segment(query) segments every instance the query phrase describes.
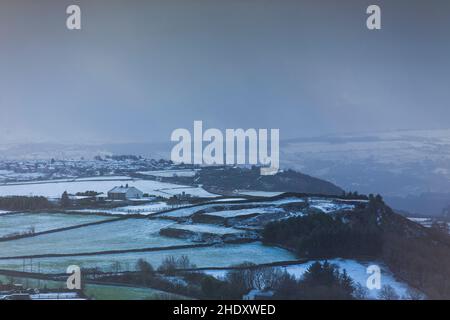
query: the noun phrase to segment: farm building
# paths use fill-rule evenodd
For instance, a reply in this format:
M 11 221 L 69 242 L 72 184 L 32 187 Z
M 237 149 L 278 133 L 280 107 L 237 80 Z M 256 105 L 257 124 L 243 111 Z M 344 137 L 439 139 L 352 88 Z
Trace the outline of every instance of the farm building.
M 122 186 L 113 188 L 113 189 L 108 192 L 108 198 L 111 200 L 122 200 L 135 199 L 139 199 L 143 197 L 143 192 L 138 189 L 134 187 L 129 187 L 128 184 L 126 186 Z

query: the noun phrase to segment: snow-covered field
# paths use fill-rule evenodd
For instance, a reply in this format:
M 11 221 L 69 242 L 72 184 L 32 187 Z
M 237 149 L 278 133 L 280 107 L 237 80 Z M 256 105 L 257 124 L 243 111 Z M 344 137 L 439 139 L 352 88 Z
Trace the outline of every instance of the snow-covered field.
M 238 229 L 225 227 L 209 224 L 177 224 L 175 225 L 171 225 L 171 228 L 176 229 L 185 230 L 193 232 L 204 233 L 208 233 L 221 235 L 241 233 L 244 232 Z
M 209 204 L 195 206 L 187 208 L 181 208 L 170 212 L 164 213 L 160 216 L 165 217 L 180 218 L 184 217 L 188 217 L 201 210 L 206 210 L 208 215 L 216 212 L 218 213 L 227 210 L 233 210 L 233 207 L 245 205 L 248 206 L 255 206 L 255 209 L 262 210 L 262 209 L 257 207 L 274 206 L 292 203 L 301 203 L 305 201 L 298 198 L 286 198 L 282 199 L 273 201 L 251 202 L 244 203 L 216 204 L 213 203 Z M 221 207 L 220 211 L 219 209 L 215 210 L 214 207 L 218 207 L 219 206 Z
M 125 181 L 132 180 L 134 179 L 128 176 L 93 176 L 95 177 L 77 178 L 73 180 L 78 181 L 102 181 L 106 180 Z
M 189 257 L 190 261 L 198 267 L 227 267 L 247 262 L 252 262 L 258 264 L 295 260 L 295 256 L 288 251 L 280 248 L 265 246 L 258 242 L 244 244 L 232 244 L 220 245 L 209 247 L 147 252 L 104 255 L 51 258 L 41 258 L 33 259 L 33 270 L 36 271 L 38 262 L 42 272 L 65 273 L 68 265 L 77 265 L 83 268 L 99 267 L 106 271 L 111 271 L 116 269 L 116 262 L 120 263 L 122 270 L 135 270 L 137 260 L 143 259 L 152 264 L 155 268 L 160 265 L 164 258 L 171 256 L 178 257 L 185 255 Z M 17 270 L 22 270 L 23 264 L 23 259 L 13 259 L 11 260 L 0 260 L 0 269 Z M 26 260 L 25 271 L 30 271 L 31 266 L 30 261 Z
M 150 171 L 138 172 L 139 174 L 158 177 L 193 177 L 197 173 L 198 169 L 194 170 L 186 169 L 182 169 L 180 170 L 166 170 Z
M 272 197 L 277 196 L 283 194 L 283 192 L 277 192 L 259 191 L 238 191 L 238 194 L 242 195 L 260 197 Z
M 13 171 L 7 170 L 0 170 L 0 182 L 8 180 L 28 180 L 37 179 L 45 176 L 45 174 L 41 173 L 17 173 Z
M 216 197 L 217 195 L 212 194 L 199 187 L 193 187 L 174 184 L 150 180 L 131 179 L 124 181 L 125 177 L 107 179 L 99 181 L 97 176 L 92 178 L 83 178 L 76 180 L 70 180 L 66 179 L 37 182 L 19 183 L 4 184 L 0 186 L 0 196 L 12 196 L 16 195 L 23 196 L 43 196 L 51 198 L 59 198 L 64 191 L 73 194 L 90 190 L 106 193 L 114 187 L 122 185 L 126 182 L 129 186 L 133 186 L 141 190 L 142 192 L 167 198 L 183 192 L 200 197 Z
M 185 208 L 181 208 L 176 210 L 161 214 L 161 217 L 179 218 L 184 217 L 188 217 L 194 214 L 195 212 L 209 208 L 214 206 L 214 204 L 207 204 L 205 205 L 199 205 Z
M 0 257 L 13 256 L 21 256 L 41 254 L 64 253 L 79 253 L 103 251 L 132 249 L 192 244 L 186 240 L 161 236 L 159 233 L 159 229 L 171 226 L 174 222 L 167 220 L 160 220 L 138 219 L 130 218 L 130 219 L 85 227 L 62 232 L 47 234 L 34 237 L 5 242 L 0 242 Z
M 207 215 L 214 216 L 216 216 L 224 218 L 231 218 L 255 214 L 262 214 L 270 212 L 274 212 L 281 211 L 281 209 L 279 208 L 268 207 L 266 208 L 252 208 L 248 209 L 232 210 L 228 210 L 213 212 L 207 213 Z
M 107 217 L 94 215 L 66 214 L 60 213 L 15 213 L 17 214 L 7 215 L 0 217 L 0 238 L 15 233 L 29 232 L 32 228 L 36 232 L 46 231 L 61 228 L 84 224 L 94 222 L 106 220 L 108 219 Z
M 166 203 L 167 202 L 157 201 L 159 202 L 148 203 L 150 204 L 137 205 L 133 206 L 133 205 L 115 208 L 113 209 L 85 209 L 75 210 L 72 212 L 96 213 L 101 213 L 115 215 L 128 215 L 132 214 L 147 215 L 174 208 L 175 207 Z
M 226 199 L 221 199 L 213 200 L 213 202 L 226 202 L 239 201 L 243 201 L 248 199 L 244 198 L 224 198 Z

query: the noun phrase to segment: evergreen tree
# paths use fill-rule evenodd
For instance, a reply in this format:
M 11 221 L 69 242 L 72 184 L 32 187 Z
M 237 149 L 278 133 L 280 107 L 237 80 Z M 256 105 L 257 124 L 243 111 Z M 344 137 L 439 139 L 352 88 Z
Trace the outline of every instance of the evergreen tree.
M 64 192 L 61 197 L 61 207 L 65 208 L 70 207 L 71 203 L 69 196 L 67 192 L 68 191 L 64 191 Z

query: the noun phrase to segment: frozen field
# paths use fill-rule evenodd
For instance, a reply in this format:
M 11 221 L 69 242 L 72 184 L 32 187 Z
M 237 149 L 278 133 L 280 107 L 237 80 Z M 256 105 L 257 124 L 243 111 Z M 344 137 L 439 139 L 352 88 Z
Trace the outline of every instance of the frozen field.
M 158 189 L 156 195 L 159 195 L 163 197 L 171 197 L 175 195 L 182 194 L 180 193 L 184 192 L 193 196 L 207 198 L 212 198 L 220 196 L 208 192 L 202 188 L 198 187 L 182 186 L 181 185 L 169 184 L 169 186 L 164 188 Z
M 180 169 L 182 170 L 167 170 L 151 171 L 137 172 L 143 175 L 153 176 L 158 177 L 194 177 L 198 170 Z
M 28 180 L 37 179 L 45 176 L 45 174 L 41 173 L 17 173 L 13 171 L 7 170 L 0 170 L 0 182 L 8 180 Z
M 184 217 L 188 217 L 192 215 L 196 212 L 202 210 L 215 206 L 214 204 L 208 204 L 204 205 L 200 205 L 191 207 L 176 209 L 176 210 L 159 215 L 157 216 L 166 217 L 179 218 Z
M 176 229 L 185 230 L 193 232 L 204 233 L 210 233 L 220 235 L 231 234 L 242 233 L 243 231 L 238 229 L 218 226 L 219 225 L 205 224 L 174 224 L 176 225 L 171 225 L 171 228 Z
M 66 269 L 69 265 L 78 265 L 83 268 L 89 268 L 98 267 L 105 271 L 110 271 L 115 270 L 117 261 L 121 266 L 121 270 L 135 270 L 135 266 L 138 259 L 143 259 L 152 264 L 155 268 L 159 266 L 165 257 L 171 256 L 178 257 L 183 255 L 187 255 L 192 263 L 199 267 L 226 267 L 231 266 L 245 262 L 252 262 L 257 264 L 295 260 L 295 256 L 288 251 L 280 248 L 263 246 L 260 242 L 244 244 L 231 244 L 201 248 L 197 248 L 136 253 L 90 256 L 69 257 L 55 258 L 44 258 L 29 260 L 18 259 L 10 260 L 0 260 L 0 269 L 21 270 L 25 261 L 27 271 L 31 271 L 31 262 L 35 272 L 38 264 L 42 273 L 65 273 Z
M 15 214 L 0 216 L 0 238 L 10 234 L 28 232 L 32 227 L 37 232 L 45 231 L 67 227 L 100 221 L 108 220 L 109 218 L 103 216 L 74 214 L 52 213 L 19 213 Z
M 43 196 L 51 198 L 59 198 L 64 191 L 73 194 L 90 190 L 106 193 L 114 187 L 122 185 L 126 183 L 139 189 L 145 193 L 164 197 L 168 197 L 184 192 L 188 193 L 194 196 L 205 197 L 214 197 L 218 196 L 210 193 L 199 187 L 193 187 L 148 180 L 131 179 L 124 181 L 121 176 L 120 179 L 112 179 L 98 180 L 100 177 L 93 177 L 91 178 L 84 178 L 76 180 L 70 180 L 64 179 L 39 182 L 6 184 L 0 185 L 0 196 L 12 196 L 16 195 L 23 196 Z
M 136 180 L 128 176 L 93 176 L 95 177 L 77 178 L 73 180 L 76 181 L 102 181 L 106 180 L 123 181 Z
M 225 218 L 231 218 L 255 214 L 262 214 L 270 212 L 276 212 L 282 210 L 278 208 L 269 207 L 267 208 L 255 208 L 236 210 L 227 210 L 208 213 L 207 214 L 207 215 L 220 217 Z
M 128 215 L 132 214 L 147 215 L 158 212 L 171 209 L 174 207 L 170 205 L 165 202 L 153 202 L 155 203 L 143 204 L 145 205 L 128 206 L 120 207 L 112 209 L 85 209 L 75 210 L 72 212 L 96 213 L 102 213 L 114 215 Z
M 164 213 L 160 216 L 166 217 L 179 218 L 184 217 L 188 217 L 192 215 L 196 212 L 202 210 L 207 210 L 207 214 L 211 214 L 214 212 L 218 212 L 232 210 L 238 206 L 252 206 L 256 207 L 253 210 L 262 210 L 266 212 L 266 208 L 262 209 L 261 207 L 275 206 L 280 205 L 292 203 L 300 203 L 305 202 L 301 199 L 297 198 L 288 198 L 272 201 L 252 202 L 231 204 L 225 203 L 227 204 L 214 203 L 202 205 L 186 208 L 182 208 L 166 213 Z M 213 207 L 222 207 L 222 209 L 216 209 Z M 245 210 L 244 208 L 239 211 Z
M 159 230 L 175 223 L 169 220 L 128 219 L 126 220 L 113 222 L 80 228 L 62 232 L 47 234 L 29 238 L 25 238 L 6 242 L 0 242 L 0 256 L 22 256 L 42 254 L 52 254 L 96 252 L 101 251 L 134 249 L 192 244 L 186 240 L 164 237 L 159 235 Z

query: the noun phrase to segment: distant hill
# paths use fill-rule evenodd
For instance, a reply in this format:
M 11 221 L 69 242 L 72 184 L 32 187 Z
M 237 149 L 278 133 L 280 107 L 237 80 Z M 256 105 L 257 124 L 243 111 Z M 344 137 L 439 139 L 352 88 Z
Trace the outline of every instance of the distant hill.
M 194 178 L 176 178 L 176 182 L 201 184 L 204 188 L 217 191 L 224 193 L 229 193 L 235 190 L 251 190 L 277 192 L 288 192 L 331 195 L 342 195 L 344 190 L 337 186 L 327 181 L 312 177 L 293 170 L 282 171 L 272 176 L 261 176 L 259 167 L 248 168 L 232 167 L 209 167 L 201 169 Z

